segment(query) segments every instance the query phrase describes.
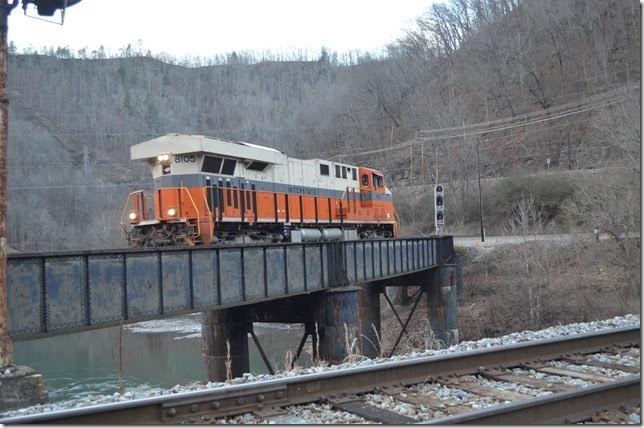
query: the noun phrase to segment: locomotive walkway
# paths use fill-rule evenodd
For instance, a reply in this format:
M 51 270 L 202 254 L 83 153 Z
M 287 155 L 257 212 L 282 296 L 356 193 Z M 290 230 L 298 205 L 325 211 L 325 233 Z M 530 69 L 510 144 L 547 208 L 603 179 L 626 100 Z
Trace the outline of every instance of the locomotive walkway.
M 17 341 L 167 317 L 199 311 L 208 311 L 239 306 L 353 285 L 388 280 L 393 284 L 410 275 L 428 270 L 448 263 L 453 254 L 452 236 L 442 237 L 390 239 L 334 242 L 300 243 L 230 246 L 98 251 L 92 252 L 64 252 L 44 254 L 13 254 L 8 256 L 8 318 L 9 334 Z

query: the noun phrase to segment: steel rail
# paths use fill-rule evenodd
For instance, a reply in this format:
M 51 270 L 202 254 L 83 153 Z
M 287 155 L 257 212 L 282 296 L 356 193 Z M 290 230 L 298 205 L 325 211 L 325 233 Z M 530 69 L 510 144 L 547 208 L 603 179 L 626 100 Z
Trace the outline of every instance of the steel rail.
M 640 376 L 629 376 L 622 379 L 581 388 L 570 391 L 556 393 L 528 400 L 490 407 L 472 412 L 432 420 L 426 423 L 436 425 L 459 424 L 492 424 L 496 425 L 543 424 L 568 424 L 590 419 L 596 411 L 637 404 L 641 402 L 641 393 Z
M 147 398 L 59 411 L 0 419 L 0 424 L 42 423 L 88 424 L 108 421 L 112 424 L 140 424 L 175 423 L 207 415 L 211 417 L 222 417 L 250 412 L 269 415 L 274 408 L 297 404 L 336 399 L 362 393 L 367 393 L 379 388 L 425 382 L 451 375 L 476 374 L 480 367 L 513 367 L 527 362 L 553 360 L 572 353 L 586 354 L 600 351 L 612 346 L 631 346 L 640 344 L 640 326 L 601 330 L 584 334 L 499 346 L 478 350 L 398 361 L 277 379 L 253 383 L 228 386 L 211 390 L 181 393 L 169 396 Z

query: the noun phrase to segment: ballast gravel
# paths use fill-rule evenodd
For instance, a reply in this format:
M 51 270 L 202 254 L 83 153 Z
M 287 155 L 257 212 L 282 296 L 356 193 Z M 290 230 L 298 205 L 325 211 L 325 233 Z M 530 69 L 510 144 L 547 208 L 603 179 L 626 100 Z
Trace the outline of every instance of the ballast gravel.
M 522 331 L 495 338 L 486 338 L 475 341 L 465 341 L 445 349 L 418 351 L 403 355 L 396 355 L 390 358 L 379 358 L 371 359 L 364 357 L 357 362 L 348 362 L 327 367 L 320 367 L 300 368 L 271 375 L 253 375 L 248 373 L 227 383 L 221 382 L 209 382 L 205 384 L 195 382 L 184 385 L 177 385 L 172 388 L 135 389 L 122 395 L 115 393 L 111 395 L 94 395 L 75 400 L 37 405 L 2 413 L 0 417 L 16 416 L 75 408 L 98 404 L 121 402 L 136 399 L 217 388 L 228 385 L 262 381 L 347 368 L 368 366 L 380 363 L 400 361 L 422 357 L 442 355 L 488 348 L 492 347 L 587 333 L 607 329 L 640 326 L 640 318 L 639 314 L 629 314 L 604 320 L 556 326 L 537 331 Z M 549 381 L 569 383 L 578 386 L 585 386 L 593 383 L 576 379 L 561 378 L 556 376 L 549 376 L 536 372 L 530 374 L 537 378 L 542 378 Z M 634 358 L 639 358 L 639 351 L 628 351 L 627 356 Z M 178 325 L 177 330 L 183 330 L 185 326 Z
M 206 422 L 217 424 L 308 424 L 370 424 L 372 422 L 350 413 L 332 409 L 329 404 L 307 404 L 309 405 L 289 406 L 285 408 L 287 414 L 275 416 L 265 419 L 256 417 L 251 413 L 223 418 L 212 419 Z

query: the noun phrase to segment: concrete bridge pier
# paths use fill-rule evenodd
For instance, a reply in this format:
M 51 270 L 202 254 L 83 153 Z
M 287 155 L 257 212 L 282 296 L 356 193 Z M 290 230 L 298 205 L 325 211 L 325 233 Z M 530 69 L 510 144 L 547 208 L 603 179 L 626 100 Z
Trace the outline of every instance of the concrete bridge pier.
M 212 381 L 224 381 L 228 378 L 238 377 L 249 371 L 248 333 L 252 327 L 251 323 L 247 318 L 244 307 L 207 311 L 202 314 L 202 371 L 205 382 Z
M 315 321 L 317 325 L 317 333 L 319 337 L 319 347 L 320 359 L 332 363 L 338 363 L 343 361 L 351 355 L 362 355 L 373 358 L 380 355 L 380 339 L 381 335 L 380 320 L 380 287 L 368 286 L 347 288 L 332 291 L 319 295 L 315 309 Z
M 439 266 L 431 271 L 429 289 L 427 295 L 427 300 L 428 316 L 430 324 L 436 338 L 442 341 L 447 347 L 458 343 L 457 308 L 456 265 L 450 264 Z

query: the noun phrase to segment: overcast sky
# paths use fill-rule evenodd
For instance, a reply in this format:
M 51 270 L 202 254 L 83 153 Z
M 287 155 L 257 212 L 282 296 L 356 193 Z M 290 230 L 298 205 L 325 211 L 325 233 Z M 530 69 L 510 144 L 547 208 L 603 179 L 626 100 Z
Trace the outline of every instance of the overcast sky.
M 135 44 L 140 38 L 144 47 L 156 53 L 164 52 L 179 57 L 191 55 L 209 56 L 234 51 L 286 51 L 301 49 L 310 52 L 318 52 L 322 46 L 341 52 L 351 50 L 376 51 L 403 35 L 403 30 L 411 27 L 414 19 L 428 8 L 433 0 L 172 0 L 83 0 L 67 10 L 63 27 L 25 16 L 20 6 L 12 12 L 9 22 L 9 40 L 14 42 L 18 48 L 68 45 L 75 50 L 86 47 L 91 51 L 102 45 L 112 53 L 130 43 Z M 32 5 L 28 11 L 28 15 L 37 15 Z M 52 18 L 60 23 L 60 14 Z

